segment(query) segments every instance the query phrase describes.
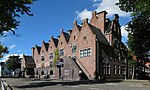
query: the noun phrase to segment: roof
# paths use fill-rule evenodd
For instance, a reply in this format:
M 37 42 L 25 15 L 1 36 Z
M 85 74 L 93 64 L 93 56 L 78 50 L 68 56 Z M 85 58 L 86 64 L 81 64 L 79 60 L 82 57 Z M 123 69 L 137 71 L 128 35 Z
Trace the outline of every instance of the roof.
M 48 51 L 49 43 L 44 42 L 44 45 L 46 49 L 46 51 Z
M 80 31 L 82 27 L 79 25 L 77 25 L 77 27 Z
M 58 39 L 54 38 L 53 39 L 54 43 L 57 48 L 58 43 Z
M 33 58 L 31 57 L 33 56 L 28 56 L 24 55 L 25 61 L 26 63 L 31 64 L 35 64 L 35 62 Z
M 96 38 L 97 38 L 99 42 L 104 43 L 102 44 L 110 45 L 103 33 L 102 34 L 101 30 L 90 24 L 89 25 L 89 26 L 91 30 L 93 33 L 94 34 L 98 35 L 97 36 Z
M 67 42 L 68 42 L 70 37 L 68 33 L 63 32 L 64 35 Z
M 41 47 L 36 45 L 35 48 L 37 48 L 38 53 L 40 54 Z

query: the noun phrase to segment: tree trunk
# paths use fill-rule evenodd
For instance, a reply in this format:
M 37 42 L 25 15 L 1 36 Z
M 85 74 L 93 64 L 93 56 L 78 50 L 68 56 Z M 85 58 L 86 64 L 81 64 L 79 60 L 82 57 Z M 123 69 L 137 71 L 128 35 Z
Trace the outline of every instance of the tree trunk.
M 134 73 L 135 68 L 136 67 L 132 66 L 132 79 L 134 79 L 134 77 L 135 71 Z

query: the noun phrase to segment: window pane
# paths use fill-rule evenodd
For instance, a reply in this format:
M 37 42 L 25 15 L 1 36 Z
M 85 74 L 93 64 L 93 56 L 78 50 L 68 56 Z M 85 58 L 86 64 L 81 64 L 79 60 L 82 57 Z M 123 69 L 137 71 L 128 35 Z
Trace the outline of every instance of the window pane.
M 88 49 L 87 50 L 87 56 L 91 56 L 91 48 L 90 48 Z
M 83 55 L 83 50 L 80 50 L 80 56 L 82 59 Z
M 63 56 L 64 54 L 64 50 L 62 48 L 59 52 L 60 56 Z
M 49 59 L 53 59 L 53 53 L 50 53 L 49 58 Z

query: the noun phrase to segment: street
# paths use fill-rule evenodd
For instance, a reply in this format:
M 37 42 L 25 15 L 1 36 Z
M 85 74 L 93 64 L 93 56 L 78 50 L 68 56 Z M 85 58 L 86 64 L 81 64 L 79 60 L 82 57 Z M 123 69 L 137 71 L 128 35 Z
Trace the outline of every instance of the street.
M 70 81 L 66 81 L 50 80 L 40 80 L 28 79 L 8 78 L 4 78 L 4 79 L 7 83 L 8 84 L 14 89 L 12 90 L 78 90 L 76 89 L 81 90 L 149 90 L 150 88 L 150 83 L 148 82 L 124 82 L 126 81 L 120 82 L 122 81 L 114 82 L 89 82 L 91 81 L 87 82 L 88 81 L 84 82 L 80 82 L 76 81 L 77 82 Z

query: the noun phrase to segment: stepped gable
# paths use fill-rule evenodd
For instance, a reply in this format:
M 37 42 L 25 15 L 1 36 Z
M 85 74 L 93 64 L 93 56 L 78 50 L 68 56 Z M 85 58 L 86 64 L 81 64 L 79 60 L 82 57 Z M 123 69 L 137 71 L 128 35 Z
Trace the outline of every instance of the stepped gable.
M 111 25 L 112 24 L 109 18 L 107 18 L 106 21 L 106 28 L 105 33 L 109 33 L 111 30 L 110 31 Z
M 88 24 L 90 28 L 94 35 L 95 33 L 97 36 L 98 41 L 99 41 L 104 44 L 109 45 L 109 43 L 104 35 L 101 31 L 101 30 L 94 26 L 88 23 Z

